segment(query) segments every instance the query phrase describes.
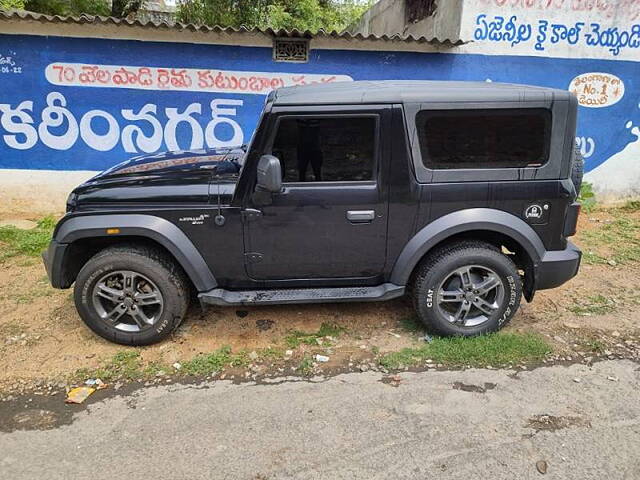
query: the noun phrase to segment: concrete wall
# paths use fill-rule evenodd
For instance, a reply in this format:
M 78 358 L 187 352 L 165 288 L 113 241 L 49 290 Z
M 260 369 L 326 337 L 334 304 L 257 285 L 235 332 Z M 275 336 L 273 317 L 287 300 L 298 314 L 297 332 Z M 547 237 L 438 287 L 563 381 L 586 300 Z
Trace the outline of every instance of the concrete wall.
M 449 0 L 436 2 L 436 7 L 433 14 L 417 22 L 407 24 L 405 20 L 407 17 L 405 0 L 381 0 L 364 14 L 360 21 L 351 30 L 365 35 L 374 34 L 380 36 L 397 34 L 418 37 L 425 36 L 442 40 L 460 38 L 460 34 L 463 0 Z

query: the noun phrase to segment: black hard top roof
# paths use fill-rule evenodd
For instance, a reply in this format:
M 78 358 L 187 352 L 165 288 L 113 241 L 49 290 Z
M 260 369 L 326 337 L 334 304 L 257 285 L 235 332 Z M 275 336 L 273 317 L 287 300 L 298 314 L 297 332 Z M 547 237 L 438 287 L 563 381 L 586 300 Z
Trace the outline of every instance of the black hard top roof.
M 415 103 L 426 102 L 443 102 L 447 103 L 464 102 L 547 102 L 555 100 L 568 100 L 570 95 L 568 91 L 543 87 L 492 82 L 438 81 L 361 81 L 318 84 L 282 88 L 274 91 L 269 97 L 275 105 L 343 104 Z

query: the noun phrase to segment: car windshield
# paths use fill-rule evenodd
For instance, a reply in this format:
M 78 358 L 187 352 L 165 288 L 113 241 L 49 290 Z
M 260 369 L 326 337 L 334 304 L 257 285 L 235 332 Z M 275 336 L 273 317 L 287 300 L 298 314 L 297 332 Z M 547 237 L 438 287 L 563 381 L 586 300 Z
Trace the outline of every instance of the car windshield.
M 264 118 L 266 109 L 267 108 L 263 108 L 255 128 L 248 143 L 243 145 L 242 148 L 244 151 L 246 153 L 250 151 L 258 131 Z M 244 156 L 239 160 L 240 169 L 238 174 L 242 174 L 242 169 L 244 165 Z M 264 106 L 266 107 L 266 101 Z

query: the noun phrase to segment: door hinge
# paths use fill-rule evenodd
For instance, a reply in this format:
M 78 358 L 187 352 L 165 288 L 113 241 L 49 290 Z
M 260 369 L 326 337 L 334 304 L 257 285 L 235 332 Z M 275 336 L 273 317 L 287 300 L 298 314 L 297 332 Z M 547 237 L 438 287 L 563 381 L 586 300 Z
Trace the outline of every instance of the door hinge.
M 247 263 L 252 264 L 261 262 L 263 258 L 263 254 L 254 252 L 249 252 L 251 253 L 245 253 L 244 255 Z

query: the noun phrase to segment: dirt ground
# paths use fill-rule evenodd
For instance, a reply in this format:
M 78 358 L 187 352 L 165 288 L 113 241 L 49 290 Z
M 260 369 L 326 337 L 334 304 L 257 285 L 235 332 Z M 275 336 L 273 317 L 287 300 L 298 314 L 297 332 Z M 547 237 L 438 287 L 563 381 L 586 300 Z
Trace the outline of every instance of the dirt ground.
M 86 328 L 76 313 L 70 290 L 54 290 L 49 286 L 40 258 L 20 256 L 0 261 L 0 391 L 42 382 L 61 381 L 78 370 L 97 368 L 118 352 L 136 350 L 145 364 L 182 362 L 227 345 L 235 352 L 242 351 L 252 352 L 270 347 L 285 351 L 290 348 L 284 338 L 293 331 L 316 332 L 323 323 L 336 324 L 345 331 L 322 351 L 332 358 L 325 367 L 353 367 L 374 359 L 378 355 L 419 344 L 424 334 L 421 328 L 411 328 L 412 307 L 406 299 L 382 303 L 306 305 L 241 308 L 210 308 L 204 312 L 194 304 L 181 328 L 169 339 L 160 344 L 138 349 L 124 347 L 104 341 Z M 538 292 L 532 304 L 524 303 L 505 331 L 537 332 L 554 345 L 557 360 L 569 359 L 591 341 L 597 340 L 601 346 L 596 353 L 607 357 L 635 349 L 640 329 L 640 258 L 625 257 L 624 261 L 613 260 L 617 242 L 626 242 L 625 238 L 612 237 L 606 242 L 597 242 L 593 237 L 617 218 L 631 219 L 636 226 L 640 221 L 640 212 L 636 210 L 624 213 L 600 209 L 581 216 L 578 236 L 573 240 L 590 254 L 576 279 L 556 290 Z M 287 355 L 299 361 L 303 353 L 312 348 L 302 344 Z M 640 233 L 635 227 L 626 233 L 640 240 Z M 16 216 L 13 211 L 0 219 Z

